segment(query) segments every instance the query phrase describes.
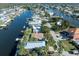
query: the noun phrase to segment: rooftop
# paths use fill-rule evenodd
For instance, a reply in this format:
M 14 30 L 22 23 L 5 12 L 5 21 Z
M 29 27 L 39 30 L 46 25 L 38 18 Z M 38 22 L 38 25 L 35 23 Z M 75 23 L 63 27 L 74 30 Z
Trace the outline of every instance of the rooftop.
M 32 36 L 37 39 L 42 39 L 43 37 L 43 33 L 33 33 Z
M 25 49 L 31 49 L 35 48 L 44 47 L 45 45 L 45 41 L 34 41 L 32 42 L 27 42 L 24 46 Z
M 70 28 L 69 31 L 73 37 L 73 39 L 78 40 L 79 40 L 79 28 Z

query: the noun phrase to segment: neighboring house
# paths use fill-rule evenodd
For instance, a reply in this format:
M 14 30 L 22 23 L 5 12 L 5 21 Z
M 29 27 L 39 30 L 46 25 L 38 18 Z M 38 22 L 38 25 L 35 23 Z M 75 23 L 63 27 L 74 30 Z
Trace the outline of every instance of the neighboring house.
M 46 27 L 50 28 L 53 27 L 49 24 L 51 23 L 47 23 L 43 26 L 48 26 Z
M 65 13 L 72 15 L 73 14 L 72 10 L 73 11 L 70 7 L 66 7 L 64 10 Z
M 30 49 L 39 48 L 45 47 L 45 41 L 34 41 L 32 42 L 28 42 L 24 44 L 24 48 L 26 49 Z
M 35 33 L 40 32 L 40 26 L 36 25 L 32 25 L 33 31 Z
M 32 35 L 35 39 L 42 40 L 44 38 L 43 33 L 33 33 Z
M 73 12 L 73 16 L 74 14 L 77 18 L 79 15 L 79 9 L 75 9 Z
M 68 30 L 70 34 L 73 38 L 73 39 L 79 46 L 79 28 L 71 28 Z

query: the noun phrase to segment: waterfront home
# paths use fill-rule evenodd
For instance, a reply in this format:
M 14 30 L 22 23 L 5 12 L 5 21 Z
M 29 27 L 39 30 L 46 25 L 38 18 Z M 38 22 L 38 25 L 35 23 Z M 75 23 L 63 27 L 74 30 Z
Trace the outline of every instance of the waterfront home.
M 79 28 L 71 28 L 68 30 L 70 34 L 73 38 L 73 42 L 74 40 L 76 44 L 77 43 L 79 46 Z
M 73 12 L 73 15 L 77 17 L 79 16 L 79 9 L 75 9 Z
M 40 25 L 41 24 L 41 20 L 36 19 L 32 19 L 34 20 L 28 23 L 31 25 Z
M 8 20 L 7 16 L 2 16 L 0 19 L 4 21 L 4 22 Z
M 32 35 L 35 39 L 42 40 L 44 38 L 43 33 L 33 33 Z
M 64 9 L 60 6 L 55 7 L 59 10 L 60 10 Z
M 22 10 L 19 6 L 18 8 L 13 9 L 15 8 L 4 8 L 0 10 L 0 20 L 2 21 L 0 25 L 2 27 L 0 28 L 7 26 L 11 20 L 13 20 L 14 17 L 20 14 L 23 10 L 23 8 Z M 14 10 L 17 9 L 17 11 Z
M 30 49 L 39 48 L 45 47 L 45 41 L 31 41 L 33 42 L 28 42 L 24 44 L 24 48 L 26 49 Z
M 32 27 L 33 29 L 34 34 L 35 33 L 40 32 L 40 26 L 36 25 L 33 25 Z
M 72 10 L 67 10 L 67 9 L 63 11 L 66 13 L 72 15 L 73 14 Z

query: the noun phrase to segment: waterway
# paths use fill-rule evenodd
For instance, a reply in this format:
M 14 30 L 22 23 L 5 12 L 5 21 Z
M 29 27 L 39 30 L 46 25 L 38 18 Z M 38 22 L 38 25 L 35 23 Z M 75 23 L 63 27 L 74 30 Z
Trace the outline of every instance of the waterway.
M 25 29 L 23 28 L 24 26 L 28 27 L 28 24 L 27 25 L 26 22 L 28 23 L 28 20 L 30 19 L 27 19 L 32 17 L 33 13 L 30 9 L 29 11 L 26 11 L 21 14 L 19 15 L 21 16 L 17 16 L 15 17 L 13 22 L 8 26 L 6 30 L 5 29 L 1 30 L 0 31 L 0 55 L 5 56 L 10 55 L 10 53 L 11 53 L 13 48 L 14 48 L 16 41 L 15 43 L 16 39 L 16 38 L 20 37 L 18 36 L 22 34 L 21 31 Z M 48 11 L 54 12 L 55 17 L 56 16 L 59 16 L 63 18 L 65 20 L 69 21 L 70 24 L 76 27 L 79 27 L 79 20 L 78 20 L 74 18 L 70 15 L 68 15 L 62 12 L 55 8 L 48 8 Z
M 6 30 L 5 29 L 1 30 L 0 31 L 0 57 L 1 55 L 4 56 L 10 55 L 11 52 L 16 42 L 15 43 L 16 39 L 17 38 L 18 38 L 21 33 L 21 30 L 24 30 L 23 27 L 24 26 L 28 27 L 29 26 L 25 23 L 29 21 L 26 20 L 30 20 L 27 18 L 31 18 L 33 14 L 31 10 L 27 11 L 26 11 L 21 14 L 19 15 L 21 16 L 17 16 L 15 17 L 13 22 L 8 26 Z

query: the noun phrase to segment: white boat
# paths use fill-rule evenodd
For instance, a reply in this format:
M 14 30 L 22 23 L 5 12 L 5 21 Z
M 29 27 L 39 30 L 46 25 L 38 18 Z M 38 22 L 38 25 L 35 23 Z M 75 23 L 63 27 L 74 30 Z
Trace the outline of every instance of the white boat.
M 16 37 L 16 41 L 19 41 L 21 39 L 17 38 Z

